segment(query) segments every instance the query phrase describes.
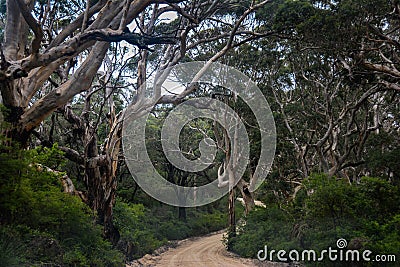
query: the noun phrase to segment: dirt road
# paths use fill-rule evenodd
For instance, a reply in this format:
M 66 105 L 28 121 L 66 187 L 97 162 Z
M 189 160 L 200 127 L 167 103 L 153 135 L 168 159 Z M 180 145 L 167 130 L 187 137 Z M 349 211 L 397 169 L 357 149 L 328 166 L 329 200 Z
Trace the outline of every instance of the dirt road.
M 188 240 L 179 245 L 177 248 L 168 250 L 168 251 L 160 255 L 155 266 L 168 266 L 173 267 L 178 266 L 183 267 L 202 266 L 206 267 L 223 266 L 225 267 L 230 266 L 235 267 L 256 266 L 252 261 L 252 260 L 235 257 L 227 252 L 222 242 L 223 233 L 219 233 L 213 235 L 193 240 Z
M 221 232 L 207 236 L 179 241 L 177 247 L 173 248 L 165 249 L 152 255 L 147 254 L 142 258 L 133 262 L 125 267 L 206 267 L 270 267 L 277 267 L 298 266 L 282 263 L 262 262 L 255 260 L 241 258 L 231 253 L 227 252 L 222 242 L 223 234 L 224 233 Z

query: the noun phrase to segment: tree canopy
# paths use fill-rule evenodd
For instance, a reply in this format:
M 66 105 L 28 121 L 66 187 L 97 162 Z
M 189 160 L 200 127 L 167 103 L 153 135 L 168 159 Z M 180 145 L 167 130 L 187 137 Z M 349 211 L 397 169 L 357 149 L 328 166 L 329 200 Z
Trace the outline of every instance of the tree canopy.
M 385 252 L 379 238 L 392 249 L 397 232 L 389 238 L 387 229 L 398 223 L 398 210 L 374 194 L 380 190 L 397 204 L 398 200 L 394 195 L 400 184 L 399 161 L 400 70 L 399 43 L 400 3 L 396 0 L 245 0 L 75 0 L 0 0 L 0 143 L 1 211 L 0 226 L 8 224 L 20 239 L 28 237 L 9 225 L 24 225 L 33 231 L 46 232 L 47 226 L 54 241 L 64 237 L 60 229 L 68 229 L 72 214 L 82 218 L 82 227 L 88 227 L 91 210 L 96 224 L 101 226 L 103 235 L 110 243 L 96 239 L 100 231 L 98 226 L 84 238 L 96 241 L 99 251 L 110 251 L 110 260 L 121 255 L 109 247 L 118 248 L 131 258 L 148 252 L 165 241 L 168 225 L 156 220 L 147 222 L 144 214 L 158 214 L 158 204 L 145 196 L 133 179 L 124 160 L 122 129 L 127 109 L 136 120 L 148 111 L 146 148 L 155 169 L 169 181 L 182 186 L 199 186 L 233 173 L 227 162 L 236 157 L 234 140 L 229 140 L 226 130 L 213 120 L 202 118 L 189 122 L 180 134 L 180 150 L 187 159 L 193 160 L 202 156 L 198 144 L 203 137 L 210 137 L 216 141 L 217 152 L 214 162 L 203 171 L 190 173 L 179 169 L 169 162 L 161 145 L 161 128 L 166 116 L 178 105 L 196 97 L 206 97 L 223 102 L 233 110 L 244 123 L 249 139 L 249 163 L 235 190 L 231 187 L 229 199 L 230 227 L 236 223 L 234 202 L 236 190 L 246 201 L 246 215 L 254 208 L 254 198 L 262 198 L 273 207 L 264 213 L 255 213 L 248 220 L 268 220 L 265 216 L 270 213 L 278 219 L 284 214 L 280 207 L 287 207 L 289 216 L 297 216 L 298 220 L 283 219 L 288 228 L 281 229 L 283 235 L 293 230 L 301 242 L 290 245 L 310 244 L 310 231 L 301 232 L 299 223 L 321 231 L 311 220 L 320 216 L 329 218 L 322 223 L 335 234 L 338 227 L 351 227 L 340 219 L 349 218 L 359 224 L 365 236 L 375 229 L 380 237 L 371 239 L 371 246 Z M 204 61 L 203 72 L 211 63 L 218 62 L 236 68 L 257 84 L 271 108 L 276 127 L 277 140 L 275 158 L 268 178 L 257 192 L 248 192 L 262 149 L 262 128 L 246 102 L 228 89 L 208 84 L 189 84 L 174 92 L 161 86 L 166 79 L 164 74 L 179 63 Z M 177 225 L 182 238 L 194 233 L 195 221 L 189 215 L 198 216 L 202 229 L 215 229 L 208 221 L 215 219 L 222 228 L 219 203 L 208 207 L 218 215 L 207 215 L 208 210 L 190 213 L 180 208 Z M 16 218 L 28 209 L 54 212 L 66 221 L 56 223 L 51 215 L 38 220 L 37 226 Z M 373 201 L 379 204 L 377 210 L 389 218 L 373 217 L 376 226 L 366 222 L 370 217 L 351 212 Z M 64 251 L 65 262 L 69 263 L 78 258 L 89 265 L 96 261 L 87 250 L 81 256 L 77 249 Z M 252 256 L 240 243 L 246 244 L 246 226 L 241 237 L 230 236 L 229 247 L 244 255 Z M 325 197 L 333 201 L 336 195 L 344 196 L 343 203 L 325 203 L 321 208 L 315 205 Z M 160 225 L 162 235 L 138 224 Z M 40 200 L 47 187 L 49 192 L 50 205 Z M 31 214 L 26 220 L 43 216 L 41 212 Z M 340 215 L 330 213 L 329 208 L 342 210 Z M 87 241 L 75 239 L 78 249 Z M 71 210 L 61 208 L 60 198 Z M 125 227 L 124 222 L 135 224 L 136 228 Z M 138 249 L 141 239 L 147 249 Z M 0 238 L 10 238 L 6 233 L 0 232 Z M 249 236 L 258 234 L 247 228 Z M 73 196 L 61 196 L 60 190 Z M 60 243 L 59 249 L 66 247 L 68 243 Z M 173 218 L 160 212 L 162 218 Z M 281 242 L 282 238 L 268 237 Z M 82 208 L 81 201 L 90 209 Z

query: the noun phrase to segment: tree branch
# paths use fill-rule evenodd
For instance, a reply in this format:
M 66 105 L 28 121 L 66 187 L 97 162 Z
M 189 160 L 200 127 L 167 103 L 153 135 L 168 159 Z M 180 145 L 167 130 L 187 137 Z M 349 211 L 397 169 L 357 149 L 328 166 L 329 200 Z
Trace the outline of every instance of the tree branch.
M 39 24 L 28 9 L 24 1 L 22 0 L 14 0 L 17 4 L 21 13 L 23 16 L 25 20 L 34 33 L 35 37 L 32 42 L 32 54 L 34 55 L 38 53 L 40 48 L 41 42 L 43 38 L 43 31 L 40 24 Z
M 76 151 L 76 150 L 66 147 L 59 147 L 59 149 L 65 153 L 65 157 L 73 162 L 74 162 L 80 165 L 84 165 L 84 159 L 81 154 Z
M 20 12 L 18 12 L 18 6 L 14 0 L 8 0 L 7 5 L 6 15 L 7 15 L 5 26 L 4 47 L 4 52 L 6 60 L 17 60 L 18 56 L 18 48 L 19 34 L 17 34 L 20 29 Z
M 397 78 L 400 78 L 400 71 L 395 68 L 391 68 L 382 64 L 376 64 L 366 61 L 362 63 L 365 68 L 369 70 L 376 71 L 382 73 L 388 74 L 393 76 Z
M 54 47 L 59 45 L 69 36 L 76 30 L 77 30 L 82 23 L 83 23 L 85 16 L 84 12 L 83 14 L 79 15 L 76 19 L 65 27 L 56 37 L 50 44 L 47 49 L 48 50 Z M 94 14 L 100 11 L 104 6 L 107 1 L 108 0 L 100 0 L 100 1 L 90 8 L 87 17 L 89 18 Z
M 52 112 L 61 106 L 65 105 L 72 97 L 81 92 L 88 90 L 92 83 L 93 78 L 101 65 L 104 57 L 109 47 L 109 43 L 98 42 L 93 48 L 87 59 L 85 61 L 72 77 L 68 81 L 39 100 L 33 105 L 22 115 L 19 123 L 23 129 L 21 130 L 29 133 L 32 129 L 38 125 Z
M 85 33 L 79 38 L 82 43 L 86 40 L 92 40 L 112 42 L 116 42 L 125 41 L 133 45 L 137 46 L 141 49 L 145 49 L 149 50 L 148 46 L 156 44 L 174 44 L 179 40 L 175 37 L 161 36 L 148 36 L 137 34 L 138 33 L 123 32 L 110 29 L 102 29 L 100 30 L 96 30 L 90 31 Z

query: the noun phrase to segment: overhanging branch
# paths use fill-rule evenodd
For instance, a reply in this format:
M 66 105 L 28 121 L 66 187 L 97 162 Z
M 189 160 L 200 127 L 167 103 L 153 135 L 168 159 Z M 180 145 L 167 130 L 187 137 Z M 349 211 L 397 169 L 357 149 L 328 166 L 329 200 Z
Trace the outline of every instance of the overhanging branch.
M 147 36 L 135 33 L 132 33 L 128 31 L 123 31 L 123 32 L 110 29 L 101 29 L 99 30 L 95 30 L 86 32 L 80 37 L 81 42 L 87 40 L 93 40 L 111 42 L 116 42 L 125 41 L 133 45 L 137 46 L 141 49 L 146 49 L 150 50 L 148 46 L 158 44 L 174 44 L 179 40 L 175 37 L 161 36 Z

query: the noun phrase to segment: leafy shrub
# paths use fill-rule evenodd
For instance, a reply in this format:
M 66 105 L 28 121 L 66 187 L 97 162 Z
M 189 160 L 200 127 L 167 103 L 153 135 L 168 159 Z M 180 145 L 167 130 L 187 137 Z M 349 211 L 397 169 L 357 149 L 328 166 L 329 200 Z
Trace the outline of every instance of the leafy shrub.
M 170 240 L 178 240 L 187 238 L 191 234 L 191 230 L 188 225 L 184 222 L 183 222 L 176 219 L 171 221 L 167 221 L 161 224 L 159 228 L 159 233 L 167 239 Z
M 10 260 L 17 262 L 22 262 L 26 259 L 30 266 L 42 263 L 77 266 L 122 266 L 123 256 L 117 251 L 112 249 L 111 244 L 103 240 L 101 228 L 92 224 L 94 219 L 90 210 L 81 200 L 76 197 L 63 193 L 59 175 L 53 172 L 49 172 L 38 164 L 49 163 L 53 168 L 62 164 L 62 154 L 56 146 L 50 149 L 44 149 L 40 148 L 27 151 L 9 147 L 0 147 L 0 154 L 0 213 L 2 214 L 0 223 L 2 230 L 13 229 L 14 242 L 9 242 L 6 236 L 2 235 L 0 239 L 2 254 Z M 27 248 L 21 256 L 16 248 L 14 254 L 9 253 L 11 247 Z M 12 266 L 12 262 L 7 265 Z
M 299 192 L 293 203 L 268 206 L 267 209 L 258 209 L 250 213 L 243 228 L 237 237 L 231 239 L 233 250 L 240 255 L 248 257 L 256 257 L 256 253 L 266 245 L 276 250 L 284 249 L 286 251 L 311 249 L 319 251 L 336 246 L 336 240 L 344 237 L 352 248 L 361 251 L 368 249 L 375 254 L 395 255 L 399 258 L 400 236 L 400 188 L 385 180 L 378 178 L 365 177 L 357 184 L 352 185 L 345 181 L 327 177 L 326 175 L 312 175 L 304 184 L 311 194 L 307 195 L 305 190 Z M 312 262 L 310 266 L 346 266 L 346 263 L 328 262 Z
M 277 249 L 289 248 L 291 249 L 295 248 L 294 243 L 290 241 L 293 227 L 294 227 L 294 221 L 288 213 L 280 208 L 275 204 L 267 209 L 257 209 L 251 212 L 246 219 L 246 224 L 238 231 L 238 235 L 231 241 L 233 245 L 232 246 L 233 251 L 245 257 L 256 257 L 257 252 L 265 246 L 268 239 L 268 245 Z
M 1 227 L 0 230 L 0 267 L 5 267 L 20 266 L 27 261 L 26 260 L 24 255 L 26 247 L 20 239 L 17 233 L 10 227 Z
M 142 204 L 125 203 L 119 198 L 114 208 L 114 222 L 121 235 L 118 247 L 126 256 L 127 260 L 135 259 L 153 251 L 162 245 L 167 243 L 167 240 L 173 240 L 184 239 L 189 237 L 202 235 L 226 228 L 227 224 L 227 218 L 225 213 L 215 210 L 211 213 L 201 210 L 188 209 L 188 217 L 187 221 L 182 221 L 177 218 L 176 208 L 164 205 L 160 206 L 155 206 L 151 209 L 146 207 Z
M 151 221 L 153 217 L 148 217 L 146 216 L 148 212 L 142 204 L 128 204 L 118 200 L 114 208 L 114 222 L 120 233 L 121 237 L 118 245 L 119 249 L 123 251 L 129 261 L 142 256 L 147 253 L 150 253 L 167 241 L 165 239 L 157 238 L 155 234 L 155 229 L 151 226 L 155 223 Z
M 190 232 L 190 236 L 197 236 L 206 234 L 217 231 L 223 229 L 227 227 L 227 215 L 224 213 L 216 210 L 212 212 L 214 213 L 200 213 L 193 217 L 188 220 L 188 226 L 189 226 L 191 230 Z

